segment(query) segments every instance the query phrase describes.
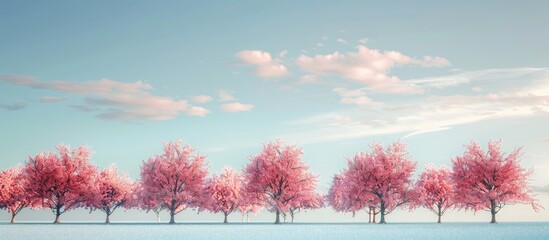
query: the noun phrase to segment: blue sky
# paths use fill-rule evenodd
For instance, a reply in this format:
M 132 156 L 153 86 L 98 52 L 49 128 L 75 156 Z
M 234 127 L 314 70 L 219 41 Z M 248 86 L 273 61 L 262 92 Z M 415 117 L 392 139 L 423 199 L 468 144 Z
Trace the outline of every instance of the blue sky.
M 324 2 L 314 1 L 235 1 L 205 3 L 197 1 L 109 1 L 77 2 L 1 1 L 0 6 L 0 131 L 0 168 L 4 169 L 25 161 L 29 154 L 54 150 L 55 144 L 88 145 L 94 150 L 93 162 L 103 168 L 114 162 L 136 179 L 141 161 L 160 152 L 163 141 L 182 139 L 208 156 L 211 173 L 229 165 L 239 168 L 246 164 L 248 157 L 260 151 L 262 142 L 278 139 L 301 146 L 312 171 L 320 175 L 319 191 L 326 193 L 332 176 L 345 166 L 344 157 L 369 149 L 368 145 L 375 141 L 386 143 L 402 138 L 420 169 L 426 164 L 449 165 L 451 158 L 464 152 L 463 144 L 475 140 L 485 143 L 490 139 L 502 139 L 506 152 L 524 145 L 523 166 L 535 169 L 531 185 L 538 190 L 541 205 L 549 206 L 549 165 L 546 159 L 549 154 L 549 45 L 549 33 L 542 28 L 549 23 L 545 1 L 493 1 L 452 3 L 436 1 L 369 3 L 365 1 Z M 547 209 L 537 214 L 526 206 L 507 206 L 501 213 L 501 220 L 548 221 Z M 302 221 L 362 221 L 347 214 L 335 214 L 326 209 L 302 214 Z M 389 216 L 394 221 L 431 220 L 432 216 L 422 209 L 409 213 L 405 210 Z M 454 221 L 484 220 L 481 214 L 452 212 L 446 217 Z M 181 220 L 216 220 L 221 217 L 208 214 L 183 213 Z M 147 220 L 147 215 L 133 211 L 127 216 Z M 32 219 L 33 211 L 22 212 L 19 220 Z M 101 219 L 100 213 L 86 214 L 87 219 Z M 272 216 L 262 213 L 256 219 L 270 221 Z M 50 219 L 47 211 L 38 211 L 45 221 Z M 81 219 L 76 212 L 66 218 Z M 119 220 L 131 219 L 120 213 Z

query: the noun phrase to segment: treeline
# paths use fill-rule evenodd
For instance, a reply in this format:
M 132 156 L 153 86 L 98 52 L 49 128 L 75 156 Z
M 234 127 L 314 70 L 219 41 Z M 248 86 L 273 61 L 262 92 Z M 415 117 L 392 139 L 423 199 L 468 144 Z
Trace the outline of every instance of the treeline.
M 436 214 L 439 223 L 446 210 L 452 208 L 477 211 L 486 210 L 492 214 L 491 224 L 496 222 L 496 215 L 505 205 L 519 203 L 531 204 L 535 211 L 541 209 L 527 185 L 531 172 L 521 168 L 519 161 L 521 148 L 507 155 L 501 153 L 501 141 L 490 141 L 486 152 L 475 142 L 468 143 L 465 153 L 451 160 L 451 169 L 427 166 L 416 182 L 411 179 L 417 167 L 402 143 L 398 141 L 384 148 L 381 144 L 373 144 L 370 152 L 361 152 L 346 159 L 347 167 L 333 177 L 329 192 L 325 197 L 316 191 L 318 177 L 310 172 L 308 167 L 302 159 L 303 151 L 297 146 L 284 144 L 281 140 L 265 144 L 262 151 L 249 159 L 249 163 L 240 172 L 228 167 L 219 174 L 209 175 L 205 157 L 189 146 L 177 141 L 164 144 L 163 153 L 151 157 L 142 163 L 140 181 L 134 181 L 126 174 L 119 174 L 115 164 L 101 171 L 90 162 L 92 152 L 86 145 L 73 149 L 66 145 L 57 146 L 58 153 L 44 152 L 29 157 L 23 166 L 18 165 L 0 172 L 0 206 L 12 214 L 11 223 L 15 222 L 16 215 L 24 208 L 49 208 L 55 217 L 54 223 L 59 223 L 62 213 L 78 208 L 103 211 L 106 216 L 106 223 L 110 222 L 109 218 L 118 208 L 139 209 L 159 215 L 163 210 L 170 213 L 170 223 L 175 223 L 174 216 L 187 208 L 223 214 L 225 224 L 230 213 L 239 212 L 248 218 L 249 213 L 255 214 L 264 209 L 275 214 L 277 224 L 289 217 L 292 223 L 295 214 L 303 210 L 320 208 L 329 205 L 337 211 L 355 213 L 364 210 L 369 214 L 369 222 L 376 223 L 376 215 L 380 215 L 379 223 L 386 223 L 386 215 L 403 205 L 411 209 L 423 206 Z

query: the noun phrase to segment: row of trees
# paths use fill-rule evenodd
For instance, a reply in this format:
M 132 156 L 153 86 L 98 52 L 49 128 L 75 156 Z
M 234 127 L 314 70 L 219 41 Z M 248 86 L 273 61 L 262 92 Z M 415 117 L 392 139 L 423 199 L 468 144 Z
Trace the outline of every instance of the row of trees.
M 358 153 L 353 157 L 347 159 L 347 168 L 333 177 L 333 181 L 327 197 L 316 192 L 318 177 L 309 172 L 308 166 L 301 160 L 303 153 L 300 148 L 277 141 L 266 144 L 260 153 L 251 157 L 246 167 L 240 172 L 230 168 L 223 169 L 222 173 L 208 178 L 208 169 L 205 158 L 188 145 L 182 145 L 180 141 L 166 143 L 162 154 L 152 156 L 141 164 L 141 181 L 134 182 L 125 174 L 120 174 L 114 165 L 101 171 L 89 161 L 93 152 L 85 145 L 72 150 L 68 145 L 57 145 L 58 153 L 45 152 L 29 157 L 24 166 L 17 166 L 0 172 L 0 207 L 8 210 L 12 215 L 11 223 L 15 222 L 16 215 L 25 207 L 50 209 L 55 216 L 55 223 L 59 223 L 61 214 L 76 208 L 86 208 L 91 211 L 100 210 L 106 214 L 106 223 L 110 222 L 109 218 L 117 208 L 136 208 L 154 212 L 158 216 L 163 211 L 169 211 L 171 223 L 175 223 L 175 215 L 188 208 L 223 214 L 225 224 L 230 213 L 238 211 L 247 217 L 251 213 L 257 213 L 265 208 L 276 215 L 275 223 L 279 223 L 289 215 L 292 222 L 295 214 L 302 210 L 324 207 L 325 201 L 337 211 L 355 213 L 364 209 L 369 215 L 369 222 L 376 222 L 375 215 L 380 214 L 380 223 L 386 223 L 385 216 L 400 206 L 411 208 L 425 207 L 437 214 L 439 224 L 446 209 L 453 208 L 491 211 L 492 223 L 496 222 L 495 215 L 505 204 L 528 203 L 536 210 L 540 208 L 527 185 L 530 172 L 523 169 L 519 164 L 520 148 L 505 157 L 500 151 L 500 142 L 489 141 L 488 151 L 484 152 L 478 143 L 471 142 L 463 155 L 452 159 L 452 170 L 427 166 L 415 184 L 411 179 L 417 164 L 411 161 L 403 143 L 396 142 L 384 148 L 381 144 L 373 144 L 371 152 Z
M 538 211 L 541 207 L 533 197 L 533 193 L 527 185 L 528 179 L 532 172 L 524 169 L 519 165 L 520 148 L 505 156 L 501 151 L 501 141 L 489 141 L 487 153 L 475 142 L 470 142 L 466 147 L 465 153 L 452 159 L 452 170 L 444 168 L 437 169 L 428 165 L 421 174 L 417 182 L 413 183 L 411 179 L 416 167 L 416 163 L 410 160 L 404 144 L 396 142 L 384 148 L 381 144 L 373 144 L 371 152 L 358 153 L 353 157 L 347 159 L 347 168 L 340 173 L 335 175 L 327 199 L 330 205 L 337 211 L 354 213 L 361 210 L 368 212 L 370 222 L 375 222 L 375 216 L 380 213 L 380 223 L 386 223 L 385 216 L 400 206 L 406 205 L 411 209 L 418 207 L 425 207 L 437 215 L 439 224 L 446 209 L 453 208 L 478 211 L 485 210 L 491 213 L 491 223 L 496 223 L 496 214 L 506 205 L 520 203 L 530 204 L 534 210 Z
M 323 196 L 315 192 L 318 177 L 311 174 L 301 158 L 302 152 L 297 146 L 287 146 L 280 142 L 266 144 L 262 152 L 250 158 L 250 162 L 242 173 L 226 167 L 221 174 L 208 178 L 208 171 L 205 158 L 188 145 L 183 146 L 180 141 L 165 143 L 163 154 L 152 156 L 141 164 L 141 181 L 134 182 L 125 174 L 119 174 L 115 165 L 100 171 L 90 161 L 92 153 L 86 145 L 73 149 L 66 145 L 57 146 L 58 154 L 49 152 L 40 153 L 29 158 L 24 167 L 18 166 L 0 172 L 0 207 L 5 208 L 12 214 L 11 223 L 15 222 L 16 215 L 25 207 L 50 209 L 55 216 L 54 223 L 59 223 L 61 214 L 76 208 L 86 208 L 91 211 L 100 210 L 106 214 L 106 223 L 110 222 L 109 218 L 117 208 L 137 208 L 154 212 L 158 216 L 163 211 L 168 211 L 170 215 L 170 223 L 175 223 L 175 215 L 188 208 L 223 213 L 225 224 L 229 214 L 238 211 L 247 217 L 251 213 L 257 213 L 264 208 L 277 213 L 276 223 L 280 223 L 280 215 L 285 217 L 289 214 L 293 221 L 294 214 L 303 209 L 319 208 L 323 206 Z

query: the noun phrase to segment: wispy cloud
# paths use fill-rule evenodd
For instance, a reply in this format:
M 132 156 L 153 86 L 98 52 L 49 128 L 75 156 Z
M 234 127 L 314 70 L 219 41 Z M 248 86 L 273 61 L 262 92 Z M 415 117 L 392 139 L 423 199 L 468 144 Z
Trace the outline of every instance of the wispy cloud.
M 203 107 L 197 106 L 192 106 L 186 111 L 187 115 L 192 116 L 204 116 L 211 112 L 207 109 Z
M 450 127 L 437 127 L 433 128 L 421 130 L 416 131 L 409 133 L 403 137 L 401 138 L 404 139 L 417 135 L 434 132 L 442 131 L 450 129 Z
M 421 93 L 423 90 L 410 83 L 400 80 L 398 77 L 389 75 L 390 70 L 398 65 L 417 65 L 425 67 L 438 67 L 449 66 L 450 62 L 446 58 L 438 57 L 426 56 L 420 59 L 410 57 L 395 51 L 382 51 L 375 49 L 371 49 L 359 44 L 357 52 L 349 52 L 345 54 L 335 52 L 331 54 L 310 56 L 302 55 L 295 61 L 301 70 L 319 75 L 334 75 L 360 83 L 368 85 L 372 91 L 391 93 L 404 93 L 408 94 Z
M 153 95 L 150 91 L 154 87 L 140 81 L 131 83 L 121 82 L 105 79 L 80 82 L 76 81 L 44 81 L 31 77 L 9 75 L 0 77 L 3 81 L 17 85 L 25 86 L 37 89 L 45 89 L 84 97 L 87 100 L 81 105 L 76 105 L 76 109 L 84 110 L 97 109 L 99 118 L 125 121 L 136 120 L 165 120 L 172 119 L 183 113 L 192 116 L 202 116 L 209 112 L 202 108 L 193 106 L 185 100 L 178 100 L 167 97 Z
M 228 92 L 229 91 L 224 90 L 220 90 L 218 94 L 219 97 L 219 101 L 232 101 L 237 99 Z
M 356 105 L 362 108 L 371 107 L 376 107 L 384 105 L 382 104 L 384 103 L 374 101 L 370 98 L 366 96 L 366 89 L 358 89 L 350 90 L 346 88 L 334 88 L 333 91 L 339 94 L 341 98 L 340 103 L 347 104 Z
M 309 75 L 305 75 L 298 78 L 297 83 L 300 84 L 319 84 L 323 82 L 315 75 L 313 74 L 307 74 Z
M 54 102 L 59 102 L 66 101 L 67 99 L 67 97 L 48 96 L 43 96 L 38 100 L 41 102 L 49 103 Z
M 256 66 L 256 75 L 260 77 L 267 78 L 272 78 L 281 77 L 289 75 L 289 72 L 285 65 L 276 60 L 272 58 L 271 54 L 268 52 L 257 50 L 246 50 L 240 52 L 236 55 L 243 63 Z M 279 55 L 283 57 L 288 53 L 283 51 Z
M 71 105 L 71 107 L 77 110 L 84 112 L 92 112 L 100 110 L 100 108 L 92 105 Z
M 342 96 L 342 103 L 345 96 L 347 104 L 357 104 L 361 112 L 353 108 L 314 115 L 309 117 L 291 122 L 291 130 L 279 137 L 305 143 L 349 140 L 367 136 L 402 133 L 406 137 L 446 130 L 456 126 L 481 121 L 487 121 L 515 117 L 529 117 L 549 113 L 549 77 L 543 74 L 531 74 L 527 76 L 523 75 L 517 75 L 502 80 L 498 82 L 500 86 L 484 93 L 472 92 L 469 87 L 460 92 L 450 92 L 436 89 L 429 95 L 420 95 L 406 100 L 396 99 L 390 99 L 377 107 L 361 107 L 357 103 L 363 101 L 368 105 L 372 103 L 370 98 L 360 99 L 365 96 L 364 89 L 338 89 L 334 91 Z M 492 74 L 477 78 L 477 84 L 483 84 L 487 81 L 492 81 Z M 349 121 L 342 122 L 333 116 L 345 116 Z M 501 72 L 508 73 L 508 69 Z M 444 75 L 440 79 L 445 79 Z
M 473 87 L 471 90 L 474 92 L 479 92 L 479 93 L 483 91 L 483 89 L 484 88 L 480 87 L 476 86 L 478 87 Z
M 23 109 L 27 106 L 25 103 L 12 103 L 10 104 L 0 104 L 0 109 L 3 109 L 9 111 L 15 111 Z
M 191 100 L 196 103 L 206 103 L 211 101 L 214 99 L 210 96 L 204 95 L 197 95 L 199 96 L 195 96 L 191 97 Z
M 339 43 L 343 44 L 347 44 L 347 41 L 341 38 L 338 38 L 336 41 Z
M 475 81 L 491 81 L 502 82 L 510 79 L 514 79 L 518 81 L 522 78 L 532 78 L 532 75 L 545 75 L 549 76 L 549 68 L 508 68 L 506 69 L 487 69 L 475 71 L 460 71 L 459 73 L 443 76 L 414 79 L 407 80 L 407 82 L 423 87 L 430 88 L 444 88 L 462 85 Z M 473 91 L 479 92 L 483 90 L 483 88 L 479 86 L 474 86 Z
M 220 105 L 221 110 L 227 112 L 236 112 L 251 111 L 254 107 L 254 106 L 250 104 L 234 103 L 228 103 Z

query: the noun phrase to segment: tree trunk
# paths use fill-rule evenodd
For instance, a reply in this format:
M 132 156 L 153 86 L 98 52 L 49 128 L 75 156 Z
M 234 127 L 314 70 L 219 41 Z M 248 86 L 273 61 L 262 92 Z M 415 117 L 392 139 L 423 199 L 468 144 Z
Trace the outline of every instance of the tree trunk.
M 375 208 L 372 208 L 372 216 L 373 214 L 372 219 L 372 223 L 376 223 L 376 215 L 377 215 L 375 211 Z
M 54 222 L 52 223 L 56 224 L 59 224 L 60 222 L 60 215 L 58 214 L 56 214 L 56 217 Z
M 385 217 L 385 204 L 383 200 L 381 200 L 380 212 L 381 216 L 380 215 L 380 220 L 379 224 L 386 224 Z
M 437 223 L 441 223 L 441 215 L 442 217 L 441 206 L 440 205 L 436 206 L 438 207 L 438 213 L 437 211 L 438 216 L 438 220 Z
M 156 213 L 156 222 L 159 223 L 160 219 L 160 214 L 158 213 Z
M 173 198 L 171 202 L 170 213 L 170 220 L 169 224 L 175 224 L 175 218 L 174 220 L 175 212 L 175 206 L 176 200 L 174 199 Z
M 249 222 L 249 213 L 246 213 L 246 222 Z
M 277 208 L 276 213 L 276 217 L 275 224 L 280 224 L 280 212 Z
M 298 210 L 293 210 L 291 208 L 289 212 L 291 219 L 291 223 L 295 222 L 294 221 L 294 219 L 295 211 L 296 211 Z
M 228 214 L 224 213 L 224 219 L 223 223 L 228 223 L 228 218 L 227 220 Z
M 372 213 L 372 208 L 370 207 L 368 207 L 368 213 L 367 211 L 368 215 L 368 223 L 372 223 L 372 215 L 371 217 Z
M 59 224 L 60 222 L 60 217 L 61 213 L 60 208 L 62 207 L 58 206 L 56 208 L 56 217 L 53 223 L 55 224 Z
M 110 218 L 111 212 L 110 208 L 105 208 L 106 218 L 105 223 L 108 223 L 106 224 L 110 223 Z
M 169 224 L 175 224 L 175 222 L 174 215 L 175 217 L 174 211 L 170 211 L 170 219 Z
M 15 223 L 16 218 L 16 214 L 12 214 L 11 221 L 9 222 L 13 224 L 14 223 Z
M 490 224 L 491 223 L 493 224 L 496 223 L 496 209 L 495 209 L 496 207 L 495 200 L 490 200 L 490 204 L 491 204 L 490 206 L 491 218 L 492 216 Z

